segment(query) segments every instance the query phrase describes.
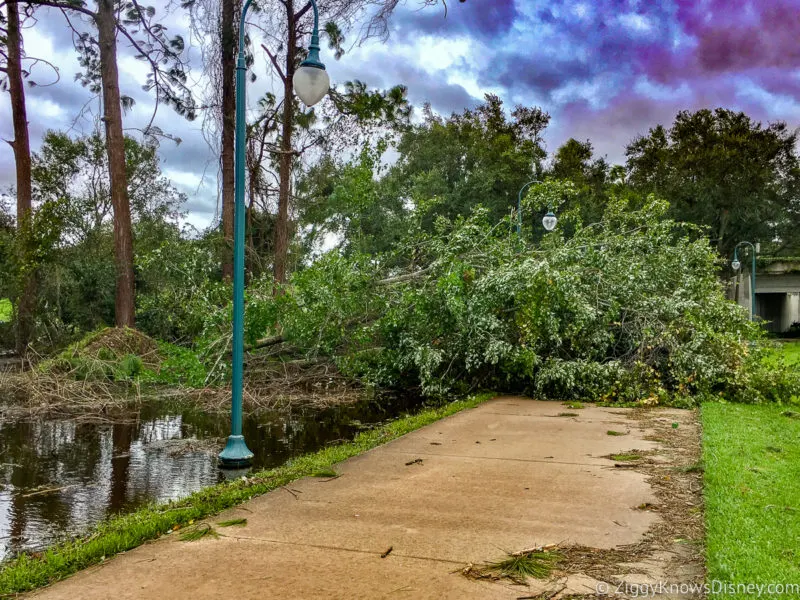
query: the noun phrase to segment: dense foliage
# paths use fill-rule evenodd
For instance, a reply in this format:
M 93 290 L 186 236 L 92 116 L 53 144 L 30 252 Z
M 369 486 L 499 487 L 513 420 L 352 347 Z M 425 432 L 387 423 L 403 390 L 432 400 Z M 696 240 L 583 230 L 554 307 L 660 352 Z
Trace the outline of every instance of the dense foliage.
M 499 99 L 489 96 L 481 106 L 444 119 L 427 110 L 423 122 L 383 136 L 368 134 L 359 150 L 346 161 L 325 153 L 299 180 L 291 279 L 279 286 L 269 274 L 269 236 L 259 235 L 259 210 L 248 213 L 246 342 L 254 359 L 298 369 L 311 365 L 336 365 L 340 375 L 381 387 L 418 388 L 429 397 L 485 387 L 554 398 L 688 404 L 711 396 L 750 401 L 790 398 L 799 384 L 780 365 L 764 368 L 759 348 L 760 328 L 736 305 L 726 300 L 720 276 L 724 262 L 709 241 L 716 231 L 674 216 L 688 200 L 678 188 L 667 195 L 677 199 L 678 208 L 658 194 L 644 194 L 649 141 L 639 140 L 632 147 L 630 175 L 595 156 L 590 142 L 568 141 L 555 154 L 550 166 L 540 166 L 538 136 L 548 119 L 541 111 L 519 107 L 507 115 Z M 137 327 L 159 341 L 158 364 L 137 363 L 128 351 L 92 356 L 61 355 L 61 366 L 82 379 L 102 376 L 196 386 L 226 382 L 230 376 L 231 288 L 220 270 L 223 241 L 216 230 L 188 236 L 177 224 L 183 199 L 162 175 L 155 148 L 128 139 L 127 155 L 136 161 L 128 166 L 136 249 Z M 114 322 L 114 270 L 102 139 L 50 133 L 34 158 L 36 270 L 40 284 L 37 323 L 38 340 L 59 347 Z M 16 270 L 15 228 L 6 206 L 0 224 L 0 262 Z M 539 223 L 549 209 L 559 215 L 558 229 L 547 234 Z M 517 234 L 517 191 L 528 183 L 522 204 L 521 233 Z M 15 298 L 12 282 L 0 286 L 0 297 Z M 695 121 L 683 114 L 675 131 Z M 393 165 L 385 161 L 391 149 L 399 154 Z M 273 217 L 264 211 L 265 227 Z
M 577 229 L 572 237 L 549 233 L 538 247 L 516 237 L 511 220 L 494 223 L 486 209 L 478 208 L 469 217 L 439 218 L 430 234 L 418 223 L 394 253 L 348 256 L 332 251 L 295 276 L 285 294 L 275 297 L 252 285 L 247 324 L 249 340 L 280 334 L 284 342 L 310 359 L 331 358 L 347 373 L 381 386 L 419 387 L 429 396 L 484 386 L 502 390 L 523 391 L 543 397 L 653 403 L 674 402 L 689 404 L 714 395 L 752 401 L 771 397 L 776 391 L 750 346 L 760 333 L 740 308 L 724 299 L 716 255 L 692 227 L 666 219 L 667 204 L 650 197 L 640 210 L 631 210 L 627 200 L 611 197 L 601 222 Z M 536 187 L 526 200 L 531 210 L 554 199 L 553 185 Z M 400 270 L 397 253 L 406 258 Z

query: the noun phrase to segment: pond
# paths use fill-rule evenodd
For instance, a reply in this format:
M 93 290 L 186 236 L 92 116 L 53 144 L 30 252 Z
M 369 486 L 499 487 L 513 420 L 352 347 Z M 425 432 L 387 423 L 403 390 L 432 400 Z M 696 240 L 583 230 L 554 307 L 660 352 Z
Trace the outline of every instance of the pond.
M 0 560 L 20 551 L 38 550 L 67 536 L 84 533 L 94 524 L 112 514 L 129 511 L 153 501 L 160 502 L 176 499 L 224 480 L 226 473 L 218 468 L 217 456 L 229 431 L 228 415 L 208 415 L 196 410 L 172 410 L 156 405 L 147 405 L 125 418 L 108 420 L 97 417 L 69 419 L 57 418 L 0 422 Z M 243 427 L 248 446 L 255 454 L 254 470 L 278 466 L 291 458 L 339 441 L 352 439 L 359 430 L 395 417 L 418 406 L 418 399 L 411 397 L 383 397 L 351 404 L 325 408 L 308 408 L 264 412 L 246 417 Z

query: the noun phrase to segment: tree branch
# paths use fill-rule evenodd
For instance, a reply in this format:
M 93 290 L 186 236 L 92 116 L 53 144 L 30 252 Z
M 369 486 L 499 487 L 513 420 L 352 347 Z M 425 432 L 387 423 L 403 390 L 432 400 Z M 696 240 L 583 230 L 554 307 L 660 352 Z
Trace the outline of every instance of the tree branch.
M 73 10 L 86 15 L 96 20 L 96 13 L 83 6 L 67 2 L 59 2 L 52 0 L 30 0 L 29 4 L 35 5 L 48 6 L 65 10 Z
M 376 281 L 374 285 L 390 285 L 416 279 L 430 272 L 431 267 L 427 267 L 418 271 L 397 276 Z
M 295 22 L 299 21 L 308 11 L 312 6 L 311 2 L 307 2 L 305 6 L 296 13 L 295 12 L 294 18 Z
M 285 85 L 286 82 L 286 77 L 280 67 L 277 61 L 276 56 L 271 53 L 267 47 L 263 44 L 261 44 L 262 49 L 266 52 L 269 57 L 279 76 Z

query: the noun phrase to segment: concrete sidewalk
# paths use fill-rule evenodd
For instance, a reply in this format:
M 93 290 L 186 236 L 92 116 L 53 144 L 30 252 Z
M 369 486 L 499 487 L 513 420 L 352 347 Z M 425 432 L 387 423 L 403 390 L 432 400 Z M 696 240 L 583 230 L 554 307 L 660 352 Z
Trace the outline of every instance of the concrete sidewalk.
M 247 527 L 220 529 L 224 537 L 184 543 L 175 535 L 141 547 L 32 595 L 39 599 L 228 598 L 323 598 L 327 599 L 426 598 L 519 598 L 528 589 L 499 582 L 472 581 L 459 573 L 467 564 L 502 558 L 506 553 L 549 543 L 574 543 L 597 548 L 609 548 L 639 542 L 658 516 L 634 507 L 656 500 L 642 473 L 617 468 L 604 456 L 633 449 L 654 450 L 658 444 L 645 440 L 637 422 L 627 418 L 625 410 L 592 407 L 571 411 L 559 403 L 504 397 L 455 415 L 338 465 L 336 480 L 303 479 L 233 509 L 211 521 L 247 517 Z M 608 430 L 628 431 L 626 436 L 609 436 Z M 572 593 L 595 593 L 588 587 Z M 574 411 L 575 417 L 557 415 Z

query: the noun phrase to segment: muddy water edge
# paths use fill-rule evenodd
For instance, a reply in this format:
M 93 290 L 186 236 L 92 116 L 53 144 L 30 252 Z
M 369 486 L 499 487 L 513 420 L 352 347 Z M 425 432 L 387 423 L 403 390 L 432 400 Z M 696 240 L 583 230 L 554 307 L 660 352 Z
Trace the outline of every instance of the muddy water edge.
M 81 534 L 109 515 L 131 511 L 145 504 L 176 499 L 224 480 L 227 474 L 218 468 L 217 456 L 230 429 L 227 414 L 208 414 L 196 409 L 150 401 L 137 409 L 117 415 L 0 417 L 0 561 L 22 551 L 37 551 L 69 536 Z M 353 437 L 359 431 L 420 408 L 421 400 L 415 396 L 384 395 L 351 403 L 327 407 L 303 406 L 279 410 L 263 410 L 245 417 L 244 435 L 255 456 L 254 470 L 277 466 L 292 458 Z

